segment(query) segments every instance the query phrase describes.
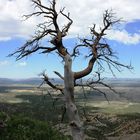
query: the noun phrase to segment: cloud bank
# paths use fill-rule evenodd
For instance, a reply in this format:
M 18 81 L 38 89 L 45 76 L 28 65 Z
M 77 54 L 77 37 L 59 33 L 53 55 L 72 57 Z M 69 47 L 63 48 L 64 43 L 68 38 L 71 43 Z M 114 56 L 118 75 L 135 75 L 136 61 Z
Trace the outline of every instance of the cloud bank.
M 94 23 L 98 24 L 96 25 L 101 25 L 102 18 L 103 12 L 107 9 L 113 9 L 115 13 L 116 11 L 118 18 L 123 17 L 123 20 L 126 20 L 125 24 L 132 22 L 135 22 L 136 19 L 140 21 L 140 15 L 139 17 L 140 10 L 139 6 L 140 4 L 140 0 L 116 0 L 118 1 L 108 0 L 105 1 L 103 0 L 60 0 L 58 2 L 58 7 L 62 7 L 65 6 L 67 10 L 65 11 L 69 11 L 74 22 L 70 30 L 70 31 L 69 35 L 74 37 L 78 35 L 83 36 L 84 34 L 84 36 L 88 35 L 89 30 L 88 28 Z M 0 16 L 0 41 L 4 40 L 6 41 L 13 38 L 17 37 L 21 37 L 23 38 L 27 37 L 33 33 L 35 28 L 35 26 L 38 22 L 38 18 L 32 18 L 24 22 L 20 20 L 22 20 L 22 15 L 31 13 L 33 9 L 30 0 L 25 0 L 21 2 L 21 0 L 0 0 L 0 7 L 1 11 Z M 108 32 L 108 34 L 107 38 L 109 39 L 118 41 L 127 44 L 136 44 L 140 42 L 140 34 L 138 33 L 132 33 L 130 34 L 127 30 L 126 32 L 125 28 L 120 31 L 121 30 L 112 30 Z M 43 0 L 44 2 L 47 0 Z

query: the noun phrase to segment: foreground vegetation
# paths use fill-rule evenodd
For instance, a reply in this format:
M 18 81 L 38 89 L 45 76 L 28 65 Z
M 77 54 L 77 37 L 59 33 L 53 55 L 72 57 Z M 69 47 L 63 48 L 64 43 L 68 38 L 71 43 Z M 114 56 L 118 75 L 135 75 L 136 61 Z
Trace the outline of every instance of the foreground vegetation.
M 7 114 L 3 112 L 0 112 L 0 140 L 66 140 L 67 138 L 65 137 L 56 130 L 50 126 L 51 125 L 46 122 L 43 122 L 26 117 L 18 116 L 10 116 Z
M 6 87 L 5 88 L 1 88 L 0 99 L 0 140 L 70 140 L 70 134 L 66 124 L 67 122 L 67 117 L 65 113 L 63 120 L 62 119 L 63 106 L 64 106 L 63 102 L 61 101 L 52 102 L 52 98 L 48 94 L 44 93 L 44 94 L 33 87 L 28 88 L 24 87 L 19 88 L 15 87 L 10 88 Z M 122 136 L 136 134 L 140 134 L 140 114 L 139 109 L 140 103 L 135 103 L 131 104 L 126 102 L 118 102 L 110 101 L 110 105 L 105 101 L 91 101 L 91 97 L 85 105 L 83 100 L 79 99 L 79 102 L 77 102 L 79 110 L 80 110 L 80 114 L 84 122 L 85 131 L 88 139 L 94 138 L 97 140 L 103 140 L 110 139 L 116 137 L 118 138 Z M 67 134 L 67 137 L 63 136 Z

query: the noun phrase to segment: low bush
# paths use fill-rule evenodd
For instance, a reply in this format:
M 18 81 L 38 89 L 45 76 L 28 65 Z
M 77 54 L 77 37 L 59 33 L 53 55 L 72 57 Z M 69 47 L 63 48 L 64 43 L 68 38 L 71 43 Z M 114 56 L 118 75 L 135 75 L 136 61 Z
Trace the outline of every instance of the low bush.
M 14 116 L 10 117 L 6 114 L 4 113 L 0 113 L 0 140 L 67 140 L 67 138 L 60 133 L 58 131 L 51 127 L 51 125 L 46 122 L 42 122 L 37 120 L 32 120 L 32 119 L 19 116 Z

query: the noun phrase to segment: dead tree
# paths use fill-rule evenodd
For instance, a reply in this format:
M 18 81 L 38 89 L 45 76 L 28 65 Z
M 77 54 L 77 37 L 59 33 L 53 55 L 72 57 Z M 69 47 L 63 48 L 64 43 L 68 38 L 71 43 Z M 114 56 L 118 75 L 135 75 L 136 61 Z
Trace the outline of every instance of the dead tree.
M 54 84 L 48 79 L 47 75 L 43 74 L 44 80 L 48 85 L 54 89 L 58 90 L 64 95 L 66 110 L 69 120 L 69 124 L 71 128 L 71 133 L 74 140 L 85 140 L 83 125 L 82 121 L 80 119 L 77 108 L 75 103 L 74 92 L 74 86 L 86 86 L 95 88 L 93 84 L 98 83 L 111 89 L 108 85 L 102 82 L 100 76 L 100 72 L 97 72 L 98 78 L 97 80 L 91 79 L 86 82 L 80 84 L 77 80 L 82 78 L 88 75 L 92 72 L 95 65 L 96 64 L 103 70 L 102 62 L 106 63 L 113 74 L 112 66 L 119 71 L 121 67 L 124 67 L 131 70 L 131 66 L 124 65 L 118 62 L 117 58 L 114 54 L 110 46 L 106 42 L 104 38 L 105 34 L 106 35 L 105 31 L 111 28 L 116 23 L 120 22 L 120 20 L 116 19 L 111 11 L 106 10 L 103 16 L 103 26 L 100 31 L 96 31 L 96 25 L 94 24 L 90 29 L 90 34 L 89 38 L 84 38 L 80 39 L 80 43 L 74 47 L 72 52 L 69 52 L 67 48 L 65 47 L 63 42 L 64 38 L 68 35 L 69 30 L 73 22 L 73 21 L 70 17 L 70 13 L 65 14 L 65 7 L 59 11 L 56 10 L 56 4 L 57 0 L 53 0 L 49 1 L 49 6 L 42 4 L 41 0 L 31 0 L 33 3 L 36 11 L 24 17 L 27 19 L 33 16 L 40 16 L 44 18 L 45 22 L 39 24 L 38 29 L 34 36 L 29 40 L 21 47 L 18 50 L 8 56 L 15 55 L 17 60 L 21 59 L 34 53 L 38 51 L 39 53 L 46 54 L 53 52 L 58 53 L 61 58 L 63 59 L 64 63 L 64 75 L 62 75 L 58 72 L 54 73 L 61 78 L 64 82 L 64 86 L 60 88 Z M 72 72 L 72 67 L 73 57 L 78 57 L 80 54 L 80 47 L 88 48 L 90 53 L 86 54 L 89 61 L 86 68 L 80 71 L 76 72 Z M 48 37 L 49 43 L 50 41 L 51 46 L 41 46 L 40 43 L 44 37 Z M 67 20 L 67 24 L 61 27 L 58 21 L 60 15 Z M 95 89 L 98 90 L 100 89 Z

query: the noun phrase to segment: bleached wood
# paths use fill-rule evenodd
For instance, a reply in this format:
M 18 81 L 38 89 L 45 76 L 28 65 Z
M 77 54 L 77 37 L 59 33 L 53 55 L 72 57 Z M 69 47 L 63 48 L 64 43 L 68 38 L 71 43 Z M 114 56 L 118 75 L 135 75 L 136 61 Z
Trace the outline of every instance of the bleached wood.
M 64 90 L 65 98 L 67 113 L 69 120 L 70 124 L 69 124 L 70 126 L 73 139 L 74 140 L 82 140 L 86 139 L 84 137 L 83 125 L 80 119 L 77 107 L 76 107 L 74 99 L 74 75 L 71 69 L 72 61 L 70 56 L 68 55 L 66 55 L 64 59 L 65 63 L 64 68 L 64 82 L 65 86 Z

